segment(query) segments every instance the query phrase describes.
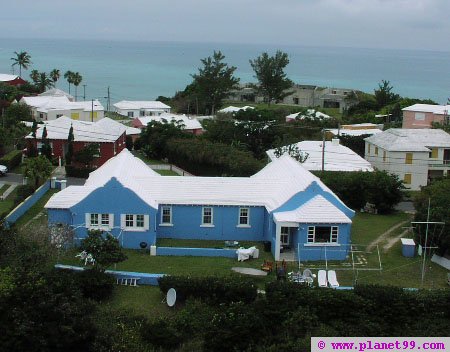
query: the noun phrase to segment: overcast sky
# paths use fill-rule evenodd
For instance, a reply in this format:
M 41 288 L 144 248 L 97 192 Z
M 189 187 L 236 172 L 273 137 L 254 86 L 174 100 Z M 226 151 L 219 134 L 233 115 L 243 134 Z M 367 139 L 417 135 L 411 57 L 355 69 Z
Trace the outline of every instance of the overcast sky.
M 59 38 L 164 41 L 250 43 L 381 48 L 409 48 L 413 49 L 450 50 L 450 0 L 167 0 L 156 1 L 148 0 L 11 0 L 2 2 L 0 14 L 0 37 L 19 38 Z

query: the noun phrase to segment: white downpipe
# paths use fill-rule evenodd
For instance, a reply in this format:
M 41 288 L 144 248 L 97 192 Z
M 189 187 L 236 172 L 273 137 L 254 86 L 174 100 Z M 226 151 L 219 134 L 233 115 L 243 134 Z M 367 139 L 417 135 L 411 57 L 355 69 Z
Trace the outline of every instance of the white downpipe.
M 280 260 L 280 245 L 281 231 L 281 227 L 279 223 L 276 223 L 276 232 L 275 249 L 275 259 L 276 261 Z

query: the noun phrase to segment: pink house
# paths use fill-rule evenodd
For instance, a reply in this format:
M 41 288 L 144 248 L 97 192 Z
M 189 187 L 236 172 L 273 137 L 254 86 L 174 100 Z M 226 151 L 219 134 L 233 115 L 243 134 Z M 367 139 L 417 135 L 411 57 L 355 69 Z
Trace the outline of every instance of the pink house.
M 433 122 L 441 123 L 448 122 L 448 118 L 450 110 L 450 105 L 440 105 L 418 104 L 413 105 L 403 109 L 403 119 L 402 128 L 408 129 L 423 128 L 430 128 Z

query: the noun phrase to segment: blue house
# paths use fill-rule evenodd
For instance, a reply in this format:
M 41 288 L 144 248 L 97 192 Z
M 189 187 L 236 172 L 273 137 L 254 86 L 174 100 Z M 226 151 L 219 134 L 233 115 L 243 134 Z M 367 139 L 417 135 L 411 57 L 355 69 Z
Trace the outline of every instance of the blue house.
M 339 198 L 316 177 L 287 155 L 275 160 L 251 177 L 212 177 L 160 176 L 126 149 L 91 173 L 84 186 L 71 186 L 52 196 L 46 205 L 50 224 L 66 224 L 74 229 L 77 241 L 83 239 L 89 229 L 101 229 L 114 235 L 124 248 L 140 248 L 140 244 L 155 245 L 158 238 L 225 240 L 270 241 L 273 255 L 277 261 L 288 251 L 300 252 L 300 260 L 344 260 L 349 252 L 351 223 L 354 213 Z

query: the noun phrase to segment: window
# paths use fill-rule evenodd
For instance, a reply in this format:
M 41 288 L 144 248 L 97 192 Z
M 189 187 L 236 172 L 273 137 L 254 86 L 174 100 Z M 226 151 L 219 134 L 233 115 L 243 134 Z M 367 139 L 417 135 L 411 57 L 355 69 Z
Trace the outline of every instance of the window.
M 204 225 L 208 226 L 213 225 L 213 208 L 211 207 L 203 207 L 202 210 L 202 225 Z
M 58 118 L 64 115 L 62 114 L 56 114 L 56 118 Z
M 79 113 L 71 113 L 71 119 L 75 120 L 79 120 Z
M 129 231 L 145 231 L 149 229 L 149 215 L 139 214 L 122 214 L 121 217 L 121 228 L 126 230 Z
M 378 147 L 375 147 L 375 155 L 378 155 Z
M 437 159 L 438 157 L 438 148 L 432 148 L 430 154 L 429 152 L 429 157 L 432 158 Z
M 371 152 L 371 146 L 372 145 L 368 144 L 368 152 L 369 156 Z
M 416 112 L 415 115 L 415 120 L 417 120 L 424 121 L 425 119 L 425 113 L 420 112 Z
M 108 230 L 113 227 L 114 220 L 114 216 L 113 214 L 103 213 L 86 213 L 85 215 L 85 219 L 86 227 L 90 229 L 99 229 Z
M 413 153 L 406 153 L 405 158 L 405 164 L 412 164 L 413 162 Z
M 338 243 L 338 232 L 339 228 L 336 226 L 309 226 L 308 229 L 307 243 Z
M 125 226 L 128 227 L 134 227 L 134 216 L 131 214 L 126 214 L 125 219 Z
M 290 227 L 281 227 L 280 239 L 281 245 L 285 246 L 289 246 L 290 244 L 290 238 L 289 233 L 290 235 L 289 228 Z
M 403 180 L 406 185 L 410 185 L 412 180 L 412 174 L 405 174 L 404 176 L 404 180 Z
M 98 226 L 99 224 L 99 214 L 90 214 L 90 226 L 93 227 Z
M 145 227 L 144 226 L 144 215 L 140 214 L 136 215 L 136 227 L 141 228 Z
M 162 206 L 161 217 L 161 223 L 164 224 L 172 224 L 172 207 L 170 206 Z
M 140 116 L 145 116 L 145 110 L 140 110 Z
M 383 151 L 383 162 L 386 162 L 386 158 L 387 154 L 386 151 Z
M 109 214 L 101 214 L 101 225 L 104 226 L 109 226 Z M 94 214 L 97 215 L 99 214 Z
M 133 111 L 129 111 L 128 113 L 127 111 L 127 116 L 131 118 L 135 117 L 134 116 L 134 112 Z
M 249 226 L 249 208 L 239 208 L 239 221 L 238 226 Z

